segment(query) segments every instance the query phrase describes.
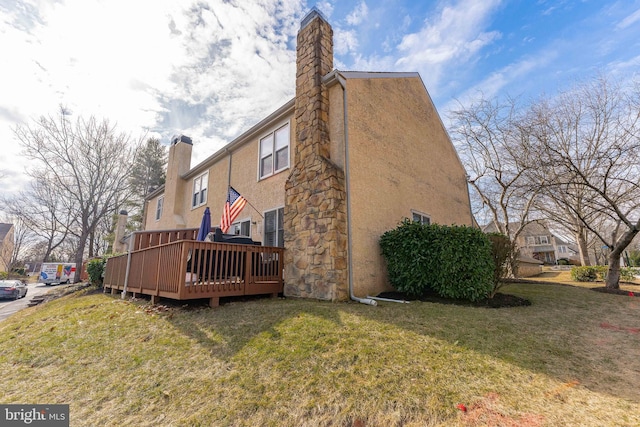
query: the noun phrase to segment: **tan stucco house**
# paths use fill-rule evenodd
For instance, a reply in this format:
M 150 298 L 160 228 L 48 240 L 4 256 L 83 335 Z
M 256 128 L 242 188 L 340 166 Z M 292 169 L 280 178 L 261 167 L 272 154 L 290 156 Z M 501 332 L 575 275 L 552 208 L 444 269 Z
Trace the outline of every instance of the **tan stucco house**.
M 14 228 L 13 224 L 7 223 L 0 223 L 0 271 L 8 272 L 9 270 L 14 248 Z
M 356 299 L 390 289 L 378 241 L 382 233 L 395 227 L 404 217 L 431 223 L 473 225 L 465 171 L 420 76 L 416 73 L 346 72 L 333 69 L 333 29 L 315 9 L 302 22 L 297 41 L 296 96 L 198 165 L 191 166 L 192 143 L 185 135 L 174 138 L 170 145 L 166 184 L 151 194 L 146 201 L 144 225 L 146 230 L 199 227 L 205 207 L 210 207 L 213 226 L 219 223 L 229 184 L 249 201 L 230 232 L 246 235 L 263 244 L 285 247 L 284 295 L 329 300 Z

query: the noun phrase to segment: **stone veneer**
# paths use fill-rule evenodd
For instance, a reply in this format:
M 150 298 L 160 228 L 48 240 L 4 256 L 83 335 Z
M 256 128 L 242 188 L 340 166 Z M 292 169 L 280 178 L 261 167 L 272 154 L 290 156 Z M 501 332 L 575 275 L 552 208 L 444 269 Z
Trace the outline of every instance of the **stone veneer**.
M 344 300 L 348 298 L 347 227 L 345 179 L 344 172 L 329 159 L 330 143 L 328 128 L 328 93 L 321 78 L 333 70 L 333 33 L 331 27 L 315 9 L 303 21 L 297 39 L 296 99 L 295 104 L 296 140 L 293 169 L 285 185 L 286 194 L 284 213 L 285 277 L 284 293 L 288 296 L 334 300 Z

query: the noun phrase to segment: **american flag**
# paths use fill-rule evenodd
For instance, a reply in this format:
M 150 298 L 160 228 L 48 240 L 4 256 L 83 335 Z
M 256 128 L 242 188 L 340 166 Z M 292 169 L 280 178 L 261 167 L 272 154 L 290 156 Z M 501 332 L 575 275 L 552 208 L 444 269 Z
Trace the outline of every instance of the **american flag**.
M 227 199 L 224 207 L 222 216 L 221 221 L 221 229 L 223 233 L 227 233 L 233 222 L 242 210 L 247 203 L 246 199 L 237 192 L 233 187 L 229 187 Z

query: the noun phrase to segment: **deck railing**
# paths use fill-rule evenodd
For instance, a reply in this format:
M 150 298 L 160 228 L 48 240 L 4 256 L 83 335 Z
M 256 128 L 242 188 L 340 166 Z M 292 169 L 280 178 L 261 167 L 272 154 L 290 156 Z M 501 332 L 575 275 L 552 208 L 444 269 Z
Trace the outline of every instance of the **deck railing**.
M 190 239 L 192 230 L 168 230 L 170 231 L 136 233 L 133 249 L 130 254 L 119 255 L 108 259 L 105 267 L 104 288 L 109 289 L 151 295 L 154 302 L 160 297 L 182 300 L 204 298 L 210 298 L 210 305 L 217 305 L 220 297 L 262 294 L 277 294 L 283 291 L 283 248 L 239 244 L 204 242 Z M 127 264 L 129 269 L 127 279 Z

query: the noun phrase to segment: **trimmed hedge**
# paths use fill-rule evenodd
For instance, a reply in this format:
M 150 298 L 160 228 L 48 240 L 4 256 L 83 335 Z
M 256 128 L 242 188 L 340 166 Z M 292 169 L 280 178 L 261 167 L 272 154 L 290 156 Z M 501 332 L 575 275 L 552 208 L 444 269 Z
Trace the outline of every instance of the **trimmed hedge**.
M 486 235 L 477 229 L 461 226 L 424 225 L 405 219 L 396 229 L 385 232 L 381 237 L 380 242 L 382 253 L 386 260 L 390 283 L 398 290 L 414 297 L 420 297 L 430 289 L 443 297 L 475 301 L 489 296 L 493 288 L 493 280 L 494 268 L 491 244 Z
M 581 282 L 586 282 L 605 281 L 608 273 L 608 266 L 596 265 L 598 266 L 587 266 L 573 267 L 571 271 L 571 276 L 573 280 Z M 620 270 L 620 279 L 626 281 L 634 281 L 634 273 L 632 268 L 626 268 L 622 267 Z

